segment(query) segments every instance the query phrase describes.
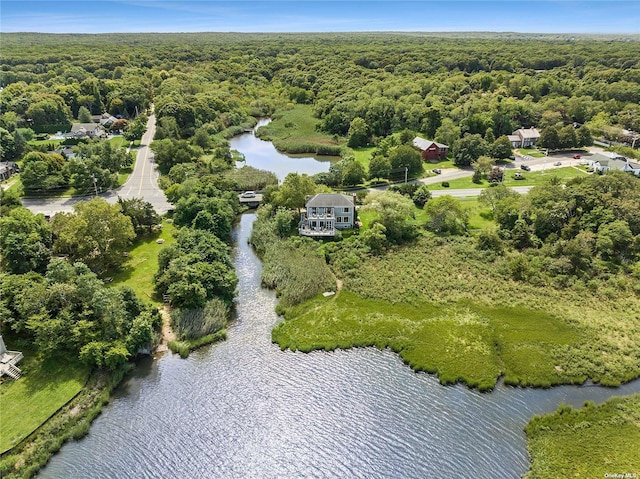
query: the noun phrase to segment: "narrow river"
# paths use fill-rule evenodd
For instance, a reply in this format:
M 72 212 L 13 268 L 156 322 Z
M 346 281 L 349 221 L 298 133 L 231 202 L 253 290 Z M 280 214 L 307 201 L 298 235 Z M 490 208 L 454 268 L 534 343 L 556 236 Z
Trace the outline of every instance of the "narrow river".
M 554 411 L 561 402 L 580 407 L 585 400 L 600 402 L 611 396 L 640 392 L 640 380 L 617 389 L 566 386 L 545 390 L 522 389 L 500 386 L 491 394 L 480 394 L 461 386 L 440 386 L 435 377 L 409 370 L 393 352 L 368 349 L 304 354 L 281 350 L 269 340 L 272 327 L 280 320 L 274 311 L 277 300 L 272 292 L 260 287 L 261 263 L 247 243 L 255 214 L 243 214 L 235 230 L 235 264 L 239 278 L 236 320 L 230 325 L 228 341 L 196 351 L 186 361 L 171 353 L 143 362 L 118 390 L 114 400 L 93 423 L 87 438 L 66 444 L 39 475 L 44 478 L 424 478 L 439 477 L 518 478 L 529 468 L 523 427 L 533 415 Z

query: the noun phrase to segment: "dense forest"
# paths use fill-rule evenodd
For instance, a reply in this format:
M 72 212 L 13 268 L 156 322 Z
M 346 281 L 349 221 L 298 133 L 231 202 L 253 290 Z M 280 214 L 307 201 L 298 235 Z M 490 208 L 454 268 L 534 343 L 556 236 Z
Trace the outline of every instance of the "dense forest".
M 19 163 L 21 188 L 29 194 L 116 187 L 133 161 L 123 146 L 140 138 L 152 110 L 158 122 L 152 147 L 166 197 L 174 206 L 171 220 L 176 236 L 160 252 L 152 275 L 154 307 L 126 287 L 104 284 L 123 265 L 132 246 L 148 240 L 162 222 L 148 202 L 124 199 L 113 205 L 98 199 L 78 205 L 73 213 L 56 214 L 50 221 L 21 207 L 17 189 L 2 190 L 0 213 L 0 312 L 2 333 L 36 355 L 63 357 L 93 370 L 116 370 L 157 341 L 161 320 L 156 306 L 163 300 L 171 304 L 180 353 L 223 330 L 231 311 L 237 282 L 230 251 L 232 223 L 240 211 L 237 190 L 264 189 L 265 206 L 259 210 L 252 241 L 265 263 L 263 283 L 278 290 L 285 319 L 272 336 L 284 348 L 307 350 L 357 346 L 391 347 L 413 368 L 437 373 L 443 383 L 461 382 L 488 391 L 502 375 L 509 384 L 544 386 L 593 380 L 615 385 L 638 376 L 640 223 L 639 180 L 626 174 L 591 175 L 562 183 L 556 178 L 521 196 L 502 186 L 487 188 L 480 198 L 492 227 L 471 233 L 467 210 L 453 197 L 432 198 L 428 188 L 407 186 L 359 196 L 363 229 L 322 245 L 296 236 L 295 224 L 307 195 L 388 177 L 392 169 L 403 169 L 413 176 L 422 174 L 422 160 L 410 141 L 417 134 L 450 146 L 452 166 L 474 166 L 488 178 L 493 160 L 511 156 L 508 135 L 518 128 L 538 127 L 543 148 L 556 149 L 588 146 L 595 139 L 618 143 L 626 156 L 638 156 L 625 130 L 640 131 L 640 38 L 492 35 L 360 34 L 165 34 L 53 35 L 0 33 L 0 159 Z M 281 118 L 289 112 L 307 116 L 314 135 L 298 139 L 295 121 L 284 121 L 278 134 L 266 127 L 263 135 L 288 136 L 282 150 L 343 156 L 328 172 L 313 177 L 292 174 L 279 186 L 273 173 L 235 166 L 237 156 L 227 140 L 265 117 Z M 109 131 L 123 134 L 115 142 L 54 140 L 49 136 L 106 113 L 116 118 Z M 46 458 L 12 456 L 1 464 L 3 475 L 26 461 L 34 474 Z M 465 358 L 453 357 L 437 339 L 444 333 L 469 346 Z M 373 147 L 366 168 L 354 157 L 359 147 Z M 321 303 L 317 294 L 343 286 L 331 303 Z M 73 146 L 73 159 L 56 150 L 61 144 Z M 395 279 L 379 282 L 380 270 L 392 272 Z

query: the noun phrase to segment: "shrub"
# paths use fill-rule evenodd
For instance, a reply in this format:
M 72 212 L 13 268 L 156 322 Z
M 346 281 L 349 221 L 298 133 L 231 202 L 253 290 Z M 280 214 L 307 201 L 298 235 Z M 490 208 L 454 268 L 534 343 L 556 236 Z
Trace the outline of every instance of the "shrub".
M 443 181 L 442 183 L 441 181 L 441 186 L 444 187 L 448 188 L 450 185 L 448 181 Z

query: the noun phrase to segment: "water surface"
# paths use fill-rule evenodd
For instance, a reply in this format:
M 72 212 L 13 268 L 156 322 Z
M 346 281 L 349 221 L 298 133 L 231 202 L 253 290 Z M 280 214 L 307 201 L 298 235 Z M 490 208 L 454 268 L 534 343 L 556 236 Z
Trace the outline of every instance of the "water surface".
M 230 147 L 244 154 L 245 162 L 237 162 L 238 168 L 247 165 L 260 169 L 274 172 L 280 182 L 291 172 L 305 173 L 311 175 L 322 172 L 328 172 L 331 163 L 340 158 L 331 156 L 289 155 L 277 151 L 272 142 L 262 140 L 255 136 L 254 132 L 250 132 L 235 137 L 230 140 Z M 263 119 L 258 121 L 254 131 L 270 122 L 270 119 Z
M 411 371 L 394 353 L 367 348 L 346 351 L 302 353 L 283 352 L 269 340 L 272 327 L 280 320 L 274 312 L 276 301 L 274 294 L 260 287 L 261 264 L 247 243 L 255 214 L 244 214 L 235 230 L 235 263 L 239 278 L 238 317 L 228 330 L 228 341 L 196 351 L 186 361 L 171 353 L 145 363 L 118 389 L 115 399 L 94 422 L 86 439 L 66 444 L 41 473 L 41 478 L 428 478 L 439 477 L 518 478 L 529 468 L 523 427 L 533 415 L 554 411 L 561 402 L 580 407 L 585 400 L 600 402 L 612 396 L 640 392 L 640 380 L 618 389 L 564 386 L 546 390 L 522 389 L 500 386 L 491 394 L 481 394 L 459 385 L 442 387 L 433 376 Z

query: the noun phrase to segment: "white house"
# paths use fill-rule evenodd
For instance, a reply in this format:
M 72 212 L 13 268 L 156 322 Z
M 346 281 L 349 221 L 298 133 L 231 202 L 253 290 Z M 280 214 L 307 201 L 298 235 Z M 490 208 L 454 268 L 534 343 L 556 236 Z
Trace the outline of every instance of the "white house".
M 636 161 L 632 161 L 615 153 L 604 152 L 606 153 L 597 153 L 592 156 L 589 161 L 589 164 L 596 172 L 603 173 L 607 171 L 615 169 L 632 173 L 640 177 L 640 163 Z
M 536 128 L 520 128 L 508 136 L 513 148 L 527 148 L 535 145 L 540 138 L 540 134 Z
M 66 134 L 66 138 L 95 138 L 103 136 L 105 133 L 104 127 L 99 123 L 76 123 L 72 125 L 71 133 Z
M 299 225 L 299 234 L 303 236 L 320 237 L 334 237 L 337 229 L 346 229 L 353 228 L 355 223 L 355 196 L 339 194 L 317 194 L 307 199 L 305 207 L 306 211 L 302 213 Z

